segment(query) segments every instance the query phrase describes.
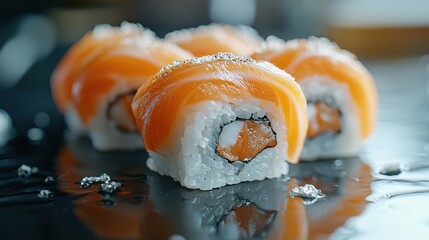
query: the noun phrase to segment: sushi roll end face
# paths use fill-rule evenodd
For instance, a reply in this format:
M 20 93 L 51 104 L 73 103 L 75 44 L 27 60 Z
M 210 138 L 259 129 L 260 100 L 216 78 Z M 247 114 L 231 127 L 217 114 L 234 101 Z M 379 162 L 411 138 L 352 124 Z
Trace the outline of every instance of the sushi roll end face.
M 308 109 L 308 118 L 309 126 L 301 160 L 315 160 L 323 158 L 349 157 L 358 155 L 361 142 L 372 133 L 375 125 L 377 106 L 377 94 L 375 84 L 370 74 L 354 55 L 340 48 L 335 44 L 324 38 L 315 38 L 291 40 L 286 42 L 270 35 L 267 40 L 253 56 L 256 59 L 269 61 L 293 75 L 301 87 L 307 99 Z
M 225 53 L 213 55 L 174 63 L 166 67 L 146 84 L 139 89 L 133 100 L 132 109 L 146 149 L 151 157 L 146 161 L 149 168 L 161 174 L 170 176 L 186 187 L 207 190 L 230 184 L 279 177 L 288 171 L 287 161 L 296 162 L 301 151 L 307 130 L 305 98 L 299 86 L 290 75 L 266 62 L 257 62 L 252 59 Z

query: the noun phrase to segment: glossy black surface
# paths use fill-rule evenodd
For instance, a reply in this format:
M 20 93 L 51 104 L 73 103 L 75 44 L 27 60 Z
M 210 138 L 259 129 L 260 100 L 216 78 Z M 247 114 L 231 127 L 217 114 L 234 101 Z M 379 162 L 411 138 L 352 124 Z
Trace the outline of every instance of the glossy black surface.
M 360 156 L 356 158 L 304 163 L 291 166 L 288 177 L 277 179 L 238 184 L 208 191 L 187 190 L 168 177 L 162 177 L 145 167 L 146 152 L 101 153 L 94 150 L 87 138 L 74 138 L 65 131 L 62 116 L 55 110 L 50 93 L 49 82 L 50 73 L 64 51 L 58 50 L 48 58 L 36 64 L 15 87 L 1 92 L 0 105 L 12 118 L 16 135 L 6 146 L 0 147 L 0 239 L 184 239 L 307 239 L 324 239 L 330 237 L 337 239 L 379 239 L 385 237 L 400 239 L 405 236 L 419 238 L 429 231 L 429 217 L 421 212 L 428 212 L 428 183 L 427 165 L 429 150 L 429 120 L 426 67 L 429 62 L 428 57 L 367 63 L 377 82 L 380 95 L 380 115 L 376 133 L 366 143 Z M 118 193 L 110 194 L 100 192 L 98 185 L 82 191 L 76 183 L 85 176 L 96 176 L 107 172 L 113 179 L 124 184 Z M 310 183 L 321 189 L 328 196 L 311 205 L 304 205 L 300 198 L 289 198 L 290 188 Z M 405 169 L 398 176 L 384 176 L 376 173 L 387 162 L 396 162 Z M 38 167 L 40 171 L 27 178 L 18 177 L 16 169 L 23 164 Z M 39 112 L 47 113 L 50 119 L 48 126 L 38 127 L 34 119 Z M 35 140 L 27 133 L 30 128 L 40 128 L 44 134 L 41 139 Z M 54 196 L 46 199 L 38 197 L 39 190 L 51 190 Z M 44 183 L 46 176 L 52 176 L 57 180 L 52 183 Z

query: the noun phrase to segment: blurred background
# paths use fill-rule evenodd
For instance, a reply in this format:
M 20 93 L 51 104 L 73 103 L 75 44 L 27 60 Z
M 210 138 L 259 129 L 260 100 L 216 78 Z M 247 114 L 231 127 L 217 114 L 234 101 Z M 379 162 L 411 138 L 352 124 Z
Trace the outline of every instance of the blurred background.
M 338 43 L 341 47 L 351 51 L 364 61 L 407 58 L 425 56 L 429 51 L 429 1 L 425 0 L 287 0 L 163 0 L 152 1 L 144 0 L 18 0 L 18 1 L 0 1 L 0 146 L 6 137 L 21 136 L 37 141 L 43 139 L 45 131 L 51 131 L 55 134 L 63 125 L 62 118 L 55 108 L 51 99 L 49 81 L 51 72 L 71 44 L 78 40 L 84 33 L 92 29 L 96 24 L 105 23 L 116 25 L 123 21 L 137 22 L 152 29 L 160 38 L 170 31 L 215 22 L 251 25 L 264 37 L 271 34 L 286 39 L 315 35 L 327 37 Z M 8 130 L 12 124 L 13 119 L 14 130 Z
M 0 212 L 2 229 L 0 239 L 93 239 L 93 233 L 72 212 L 76 207 L 72 202 L 72 198 L 53 202 L 44 202 L 35 196 L 41 186 L 39 177 L 28 179 L 16 178 L 16 168 L 23 163 L 37 166 L 46 174 L 59 174 L 69 168 L 72 173 L 87 174 L 92 171 L 116 171 L 130 177 L 127 172 L 119 172 L 115 166 L 133 166 L 130 174 L 142 173 L 140 167 L 136 167 L 139 159 L 131 154 L 127 159 L 120 155 L 103 155 L 93 150 L 88 141 L 84 141 L 74 147 L 62 146 L 65 138 L 63 118 L 53 103 L 50 86 L 50 77 L 53 70 L 70 46 L 96 25 L 102 23 L 118 25 L 123 21 L 135 22 L 151 29 L 160 37 L 171 31 L 216 22 L 234 24 L 245 24 L 254 28 L 264 37 L 272 34 L 284 39 L 303 38 L 313 35 L 327 37 L 358 56 L 373 75 L 379 92 L 379 117 L 375 134 L 367 141 L 359 158 L 376 169 L 389 162 L 407 164 L 409 170 L 427 167 L 429 156 L 429 52 L 429 0 L 152 0 L 2 0 L 0 4 L 0 161 Z M 405 234 L 427 234 L 429 223 L 424 210 L 427 205 L 427 195 L 417 199 L 399 198 L 392 202 L 381 199 L 380 204 L 371 207 L 361 220 L 362 226 L 347 225 L 343 228 L 350 232 L 350 238 L 370 239 L 355 229 L 373 231 L 384 235 L 378 239 Z M 338 167 L 330 162 L 319 162 L 320 165 L 308 165 L 310 180 L 335 182 L 335 189 L 340 186 L 350 187 L 341 201 L 331 198 L 309 212 L 317 213 L 327 211 L 331 214 L 340 214 L 340 219 L 347 215 L 324 207 L 334 205 L 353 213 L 358 205 L 364 208 L 359 199 L 352 196 L 354 191 L 363 200 L 370 181 L 365 175 L 361 180 L 349 177 L 347 168 Z M 376 191 L 386 196 L 384 189 L 393 192 L 418 186 L 428 188 L 422 183 L 383 182 L 375 181 Z M 147 190 L 133 189 L 133 194 L 140 198 L 128 199 L 129 195 L 122 195 L 119 199 L 135 213 L 139 213 L 136 202 L 147 201 L 148 197 L 141 194 Z M 99 214 L 108 221 L 125 208 L 118 204 L 112 215 Z M 400 175 L 405 178 L 411 176 L 421 179 L 427 179 L 427 171 L 417 171 L 416 175 Z M 85 197 L 80 206 L 92 208 L 94 200 Z M 57 153 L 74 155 L 79 161 L 64 157 L 55 162 Z M 142 180 L 141 185 L 125 183 L 127 187 L 141 186 L 148 188 Z M 362 163 L 353 159 L 343 166 Z M 99 210 L 108 213 L 109 209 L 94 205 Z M 35 197 L 40 205 L 32 202 Z M 55 184 L 43 186 L 53 188 Z M 124 220 L 120 226 L 130 222 Z M 97 213 L 85 210 L 88 214 Z M 333 219 L 332 224 L 339 222 Z

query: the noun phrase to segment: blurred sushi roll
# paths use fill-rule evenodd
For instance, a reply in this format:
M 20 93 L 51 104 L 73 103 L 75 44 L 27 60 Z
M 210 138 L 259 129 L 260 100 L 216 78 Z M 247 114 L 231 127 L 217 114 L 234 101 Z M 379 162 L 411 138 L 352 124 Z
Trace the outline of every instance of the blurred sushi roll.
M 139 135 L 135 126 L 134 117 L 131 111 L 131 101 L 137 89 L 162 67 L 175 60 L 191 58 L 192 54 L 172 44 L 164 42 L 156 38 L 153 32 L 136 24 L 124 23 L 119 27 L 113 27 L 105 25 L 97 26 L 94 30 L 73 46 L 60 63 L 54 72 L 52 78 L 52 86 L 54 98 L 60 110 L 64 111 L 67 124 L 73 133 L 88 132 L 95 148 L 102 151 L 115 150 L 130 150 L 143 148 Z
M 287 173 L 288 167 L 286 160 L 293 163 L 297 162 L 304 142 L 307 129 L 305 98 L 299 86 L 289 74 L 264 61 L 257 62 L 250 58 L 227 53 L 220 53 L 215 55 L 175 62 L 165 67 L 154 77 L 137 91 L 132 103 L 132 109 L 146 149 L 150 154 L 147 164 L 150 169 L 164 175 L 170 176 L 186 187 L 206 190 L 245 181 L 261 180 L 265 178 L 275 178 Z
M 286 42 L 270 35 L 258 51 L 252 57 L 256 59 L 268 61 L 291 74 L 301 86 L 307 100 L 308 108 L 308 130 L 304 148 L 300 160 L 316 160 L 322 158 L 349 157 L 357 155 L 362 141 L 374 131 L 378 103 L 376 87 L 371 75 L 363 65 L 350 53 L 341 49 L 335 44 L 324 38 L 311 37 L 307 39 L 299 39 Z
M 73 84 L 93 61 L 97 59 L 102 53 L 111 49 L 126 39 L 136 38 L 146 41 L 151 41 L 155 39 L 155 35 L 152 31 L 145 29 L 139 25 L 124 22 L 120 27 L 113 27 L 104 24 L 96 26 L 93 31 L 86 34 L 82 39 L 72 46 L 58 64 L 51 77 L 51 85 L 53 97 L 59 110 L 64 113 L 66 122 L 71 131 L 75 133 L 84 133 L 84 128 L 80 120 L 76 114 L 72 105 L 73 101 L 72 92 Z
M 215 54 L 219 52 L 230 52 L 239 55 L 248 56 L 264 41 L 257 32 L 257 31 L 250 27 L 241 25 L 236 26 L 217 24 L 211 24 L 209 25 L 205 25 L 194 28 L 180 30 L 169 33 L 165 36 L 165 39 L 174 43 L 198 57 Z

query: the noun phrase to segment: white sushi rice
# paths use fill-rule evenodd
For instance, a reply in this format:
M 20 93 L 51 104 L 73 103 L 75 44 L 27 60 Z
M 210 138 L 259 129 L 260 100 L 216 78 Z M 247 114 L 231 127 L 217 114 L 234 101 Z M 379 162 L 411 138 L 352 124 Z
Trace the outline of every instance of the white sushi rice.
M 117 127 L 115 122 L 108 118 L 107 110 L 109 106 L 117 97 L 128 93 L 134 90 L 124 86 L 117 88 L 103 97 L 104 99 L 100 101 L 101 103 L 97 110 L 96 116 L 92 119 L 87 128 L 87 130 L 92 141 L 94 148 L 100 151 L 129 150 L 135 150 L 144 149 L 144 147 L 141 139 L 141 135 L 137 132 L 127 132 L 122 130 Z
M 71 133 L 72 133 L 77 136 L 81 135 L 86 134 L 87 131 L 85 127 L 82 123 L 74 108 L 73 107 L 69 107 L 64 113 L 65 122 Z
M 89 127 L 89 135 L 92 141 L 94 148 L 100 151 L 128 150 L 135 150 L 144 149 L 143 144 L 141 140 L 141 135 L 136 132 L 126 132 L 118 129 L 115 123 L 109 120 L 104 116 L 98 116 L 101 115 L 107 115 L 102 113 L 103 114 L 97 114 L 97 116 Z
M 185 187 L 197 189 L 208 190 L 230 184 L 235 184 L 246 181 L 261 180 L 267 178 L 276 178 L 288 172 L 288 166 L 286 162 L 287 144 L 284 140 L 286 131 L 283 121 L 276 121 L 281 118 L 281 111 L 268 103 L 263 103 L 256 99 L 238 100 L 234 99 L 222 102 L 207 101 L 196 104 L 183 110 L 184 120 L 177 124 L 170 143 L 164 150 L 160 149 L 155 152 L 149 152 L 150 157 L 147 161 L 147 166 L 152 170 L 164 175 L 171 176 Z M 238 118 L 245 119 L 252 118 L 258 118 L 267 117 L 276 135 L 277 143 L 275 147 L 265 149 L 248 162 L 237 161 L 232 164 L 217 154 L 216 149 L 221 128 L 225 125 L 232 122 Z M 226 137 L 225 142 L 232 142 L 233 134 Z
M 332 106 L 338 108 L 341 113 L 341 131 L 339 134 L 331 133 L 324 133 L 312 139 L 307 138 L 300 159 L 306 161 L 311 161 L 323 158 L 346 157 L 356 156 L 359 151 L 360 142 L 359 123 L 359 116 L 357 112 L 356 105 L 352 99 L 347 85 L 334 80 L 326 76 L 314 76 L 308 77 L 299 82 L 308 102 L 323 101 Z M 312 117 L 312 108 L 308 107 L 308 116 Z

